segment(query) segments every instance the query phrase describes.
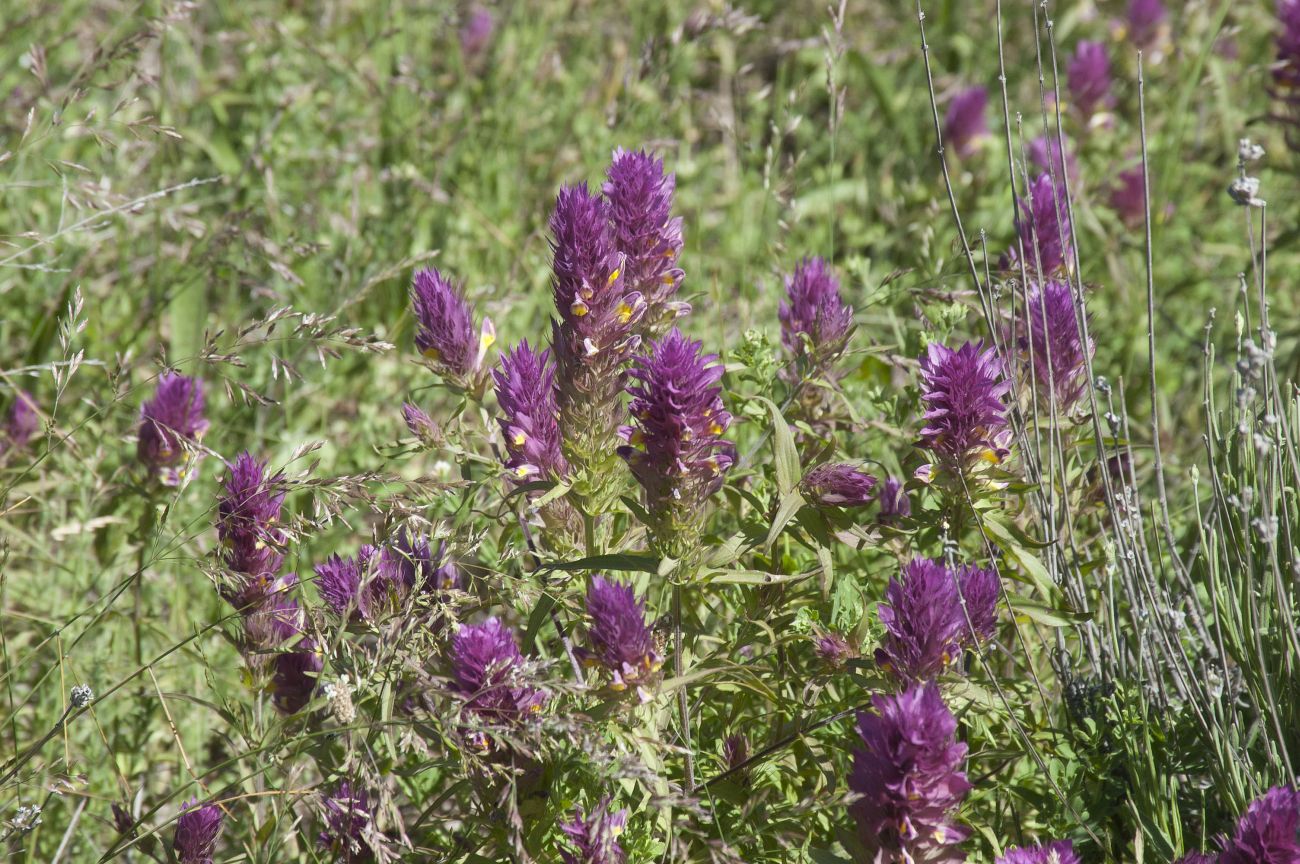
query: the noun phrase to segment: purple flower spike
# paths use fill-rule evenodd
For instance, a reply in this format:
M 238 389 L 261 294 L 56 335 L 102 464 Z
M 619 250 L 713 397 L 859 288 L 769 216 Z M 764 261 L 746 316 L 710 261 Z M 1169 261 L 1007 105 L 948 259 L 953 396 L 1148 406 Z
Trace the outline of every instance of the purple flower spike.
M 638 357 L 630 376 L 636 381 L 627 388 L 631 398 L 629 410 L 637 425 L 621 430 L 627 444 L 618 450 L 645 491 L 655 539 L 661 551 L 676 557 L 692 552 L 698 540 L 700 511 L 707 498 L 721 487 L 726 472 L 734 462 L 734 445 L 721 438 L 732 421 L 720 398 L 723 369 L 715 355 L 701 354 L 702 344 L 691 341 L 675 328 L 662 339 L 652 344 L 648 356 Z
M 276 654 L 274 660 L 274 671 L 271 687 L 274 705 L 285 714 L 296 714 L 310 702 L 323 667 L 323 661 L 317 652 L 315 643 L 310 639 L 305 638 L 298 641 L 291 650 Z
M 904 487 L 903 482 L 895 478 L 887 478 L 882 485 L 878 498 L 880 506 L 878 520 L 883 523 L 888 524 L 896 522 L 900 519 L 910 517 L 911 513 L 910 500 Z
M 15 390 L 14 400 L 11 406 L 4 431 L 5 440 L 0 442 L 0 454 L 12 449 L 21 449 L 26 447 L 32 436 L 39 430 L 41 419 L 35 400 L 27 391 Z
M 1008 437 L 1003 398 L 1012 384 L 1002 376 L 1002 366 L 993 348 L 985 350 L 982 342 L 967 342 L 955 351 L 936 342 L 930 344 L 920 363 L 925 424 L 920 434 L 920 444 L 953 470 L 964 471 L 977 459 L 998 463 L 1008 454 L 1005 445 Z
M 1091 117 L 1100 109 L 1109 107 L 1113 102 L 1111 90 L 1110 63 L 1104 43 L 1084 40 L 1079 43 L 1067 66 L 1067 76 L 1070 95 L 1074 105 L 1085 119 Z
M 368 611 L 363 609 L 367 602 L 361 590 L 366 563 L 373 554 L 373 547 L 363 546 L 358 556 L 353 558 L 344 558 L 334 554 L 323 563 L 315 566 L 316 582 L 317 589 L 325 603 L 335 615 L 354 614 L 363 619 L 369 618 Z
M 215 845 L 222 828 L 223 815 L 219 807 L 213 804 L 199 805 L 195 798 L 182 806 L 182 811 L 176 823 L 172 846 L 173 851 L 179 864 L 212 864 Z
M 1250 804 L 1245 814 L 1240 819 L 1233 838 L 1223 840 L 1218 864 L 1294 864 L 1300 860 L 1300 791 L 1288 786 L 1279 786 L 1271 789 L 1264 795 Z
M 462 712 L 474 715 L 482 723 L 501 726 L 515 725 L 528 720 L 540 712 L 547 701 L 547 694 L 523 681 L 520 668 L 524 661 L 512 632 L 496 618 L 490 618 L 478 625 L 461 625 L 453 638 L 451 650 L 452 688 L 467 699 Z M 484 753 L 491 748 L 491 739 L 484 732 L 474 730 L 466 733 L 467 742 L 476 750 Z
M 965 860 L 959 846 L 970 830 L 954 821 L 955 812 L 971 787 L 962 768 L 967 747 L 955 740 L 956 722 L 934 684 L 915 686 L 899 694 L 873 696 L 874 713 L 859 714 L 858 731 L 864 747 L 855 751 L 849 787 L 863 797 L 850 808 L 872 861 L 952 862 Z
M 628 814 L 626 809 L 611 813 L 609 809 L 611 801 L 607 798 L 588 814 L 578 807 L 571 822 L 561 824 L 561 829 L 571 845 L 573 851 L 561 851 L 561 858 L 564 864 L 624 864 L 626 856 L 617 839 L 624 830 Z
M 202 455 L 195 446 L 210 425 L 204 416 L 204 401 L 201 380 L 166 371 L 161 377 L 154 398 L 143 403 L 138 436 L 137 457 L 165 485 L 178 486 Z
M 1028 160 L 1039 172 L 1055 178 L 1058 184 L 1064 184 L 1067 179 L 1072 183 L 1078 180 L 1079 174 L 1077 156 L 1062 144 L 1062 140 L 1053 134 L 1039 137 L 1030 142 L 1027 149 Z
M 474 330 L 472 309 L 461 286 L 453 285 L 437 268 L 416 271 L 410 293 L 412 307 L 417 320 L 416 347 L 438 372 L 458 386 L 470 387 L 488 350 L 495 340 L 495 331 L 490 320 L 485 318 L 478 334 Z
M 901 579 L 891 579 L 884 602 L 877 612 L 887 633 L 876 653 L 877 663 L 899 679 L 908 682 L 931 680 L 959 659 L 965 647 L 993 634 L 996 623 L 996 604 L 999 588 L 996 574 L 968 566 L 954 573 L 932 559 L 915 559 L 902 568 Z M 966 605 L 964 612 L 961 603 L 964 598 Z
M 1072 252 L 1070 224 L 1064 185 L 1054 185 L 1049 174 L 1041 174 L 1031 183 L 1029 199 L 1021 199 L 1018 230 L 1026 259 L 1029 270 L 1051 275 L 1060 269 L 1069 267 Z
M 827 463 L 811 469 L 804 477 L 801 484 L 804 496 L 808 502 L 821 507 L 862 507 L 873 501 L 877 478 L 851 463 Z
M 612 676 L 611 688 L 620 691 L 629 686 L 638 687 L 648 683 L 661 668 L 663 660 L 657 649 L 653 632 L 646 622 L 644 600 L 637 598 L 631 585 L 608 580 L 596 574 L 592 579 L 587 596 L 587 609 L 591 622 L 589 633 L 591 652 L 585 652 L 587 661 L 602 665 Z
M 1110 190 L 1108 203 L 1127 227 L 1134 228 L 1141 226 L 1145 220 L 1145 196 L 1142 167 L 1141 165 L 1119 172 L 1114 186 Z
M 1128 6 L 1126 27 L 1127 35 L 1131 42 L 1144 50 L 1153 47 L 1159 40 L 1166 25 L 1167 12 L 1161 0 L 1131 0 Z
M 567 473 L 568 465 L 562 451 L 554 384 L 556 367 L 550 361 L 550 350 L 536 352 L 524 341 L 501 358 L 499 366 L 493 373 L 496 394 L 502 416 L 498 419 L 508 456 L 506 465 L 517 479 L 558 479 Z
M 223 561 L 228 569 L 245 577 L 240 590 L 226 593 L 226 599 L 241 608 L 254 600 L 259 587 L 264 588 L 281 566 L 282 556 L 278 549 L 285 542 L 285 535 L 277 525 L 285 493 L 280 487 L 283 481 L 282 473 L 268 478 L 265 465 L 245 451 L 229 466 L 230 474 L 225 486 L 225 493 L 218 503 L 217 531 L 223 550 Z
M 608 202 L 615 244 L 625 257 L 623 278 L 628 290 L 639 293 L 647 306 L 641 323 L 645 332 L 655 336 L 668 327 L 672 320 L 690 312 L 689 304 L 675 300 L 684 275 L 678 264 L 683 244 L 681 219 L 671 215 L 675 186 L 675 175 L 664 171 L 663 161 L 644 151 L 630 151 L 616 149 L 602 190 Z
M 815 373 L 825 376 L 832 374 L 831 366 L 845 348 L 853 323 L 853 309 L 843 302 L 838 281 L 827 262 L 817 256 L 800 260 L 791 276 L 785 280 L 786 299 L 781 302 L 778 308 L 783 346 L 795 357 L 806 356 Z
M 611 457 L 622 417 L 621 396 L 629 360 L 641 343 L 637 331 L 647 306 L 640 292 L 631 289 L 623 271 L 624 261 L 615 244 L 608 204 L 582 184 L 561 189 L 550 224 L 553 254 L 553 295 L 559 317 L 553 326 L 552 342 L 557 368 L 557 403 L 566 458 L 587 477 L 575 485 L 593 511 L 600 512 L 619 490 L 611 489 L 618 465 Z
M 962 91 L 953 98 L 947 110 L 944 126 L 944 137 L 950 148 L 963 160 L 967 159 L 978 151 L 978 145 L 989 133 L 986 117 L 988 94 L 986 88 L 978 85 Z
M 480 5 L 475 5 L 471 9 L 467 18 L 459 31 L 459 36 L 462 54 L 467 59 L 471 60 L 478 57 L 490 45 L 495 29 L 495 20 L 491 11 Z
M 373 853 L 362 838 L 373 820 L 373 811 L 367 790 L 354 788 L 347 780 L 343 780 L 324 800 L 323 805 L 325 824 L 318 838 L 321 846 L 333 852 L 338 862 L 365 862 L 373 860 Z
M 1175 864 L 1215 864 L 1218 860 L 1217 856 L 1201 852 L 1193 851 L 1175 860 Z
M 1005 854 L 996 860 L 996 864 L 1082 864 L 1070 841 L 1051 841 L 1040 845 L 1007 849 Z
M 1027 365 L 1021 377 L 1027 385 L 1031 369 L 1033 382 L 1043 403 L 1039 406 L 1045 416 L 1049 414 L 1050 401 L 1054 396 L 1058 412 L 1068 412 L 1080 399 L 1088 386 L 1087 361 L 1095 354 L 1095 342 L 1090 339 L 1085 343 L 1076 318 L 1076 307 L 1071 286 L 1067 282 L 1052 280 L 1030 288 L 1026 308 L 1014 339 L 1021 363 Z

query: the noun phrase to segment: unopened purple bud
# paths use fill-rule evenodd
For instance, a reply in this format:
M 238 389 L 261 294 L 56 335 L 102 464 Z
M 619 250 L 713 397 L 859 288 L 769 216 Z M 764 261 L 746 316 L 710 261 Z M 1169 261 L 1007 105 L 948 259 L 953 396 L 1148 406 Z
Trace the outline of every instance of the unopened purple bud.
M 1074 850 L 1072 842 L 1067 840 L 1063 841 L 1057 840 L 1029 847 L 1021 847 L 1008 849 L 1005 854 L 997 859 L 996 864 L 1081 864 L 1079 857 Z
M 814 648 L 816 654 L 821 661 L 831 667 L 837 669 L 843 666 L 848 660 L 857 654 L 846 638 L 840 634 L 833 631 L 825 631 L 816 637 Z
M 443 439 L 442 431 L 436 422 L 424 411 L 412 403 L 403 403 L 402 411 L 403 419 L 409 431 L 426 447 L 432 447 L 438 445 Z
M 888 524 L 894 523 L 900 519 L 910 517 L 911 513 L 910 500 L 902 481 L 895 478 L 887 478 L 882 485 L 878 496 L 879 506 L 878 520 L 883 523 Z
M 858 731 L 863 747 L 855 751 L 848 787 L 862 796 L 851 808 L 869 859 L 877 861 L 954 861 L 963 859 L 957 847 L 969 834 L 969 830 L 955 821 L 955 812 L 971 788 L 963 769 L 967 746 L 955 740 L 956 721 L 942 699 L 936 686 L 932 684 L 915 686 L 895 695 L 873 696 L 874 713 L 859 714 Z
M 1103 43 L 1085 40 L 1079 43 L 1067 66 L 1067 75 L 1070 95 L 1074 105 L 1085 119 L 1091 116 L 1099 109 L 1109 107 L 1113 100 L 1111 93 L 1110 62 Z
M 984 349 L 982 342 L 967 342 L 955 351 L 935 342 L 930 344 L 920 363 L 925 425 L 920 434 L 920 444 L 954 470 L 964 471 L 976 460 L 999 462 L 1008 454 L 1005 447 L 1007 428 L 1003 398 L 1012 384 L 1003 377 L 1001 364 L 993 348 Z
M 182 811 L 176 823 L 172 846 L 173 851 L 179 864 L 212 864 L 215 845 L 222 828 L 223 816 L 219 807 L 213 804 L 199 805 L 196 798 L 182 806 Z
M 610 799 L 604 799 L 598 807 L 586 814 L 580 807 L 576 809 L 571 822 L 561 824 L 561 829 L 571 845 L 571 849 L 560 852 L 563 864 L 624 864 L 627 856 L 617 841 L 625 827 L 628 813 L 625 809 L 610 813 Z
M 978 145 L 989 133 L 986 117 L 988 94 L 986 88 L 978 85 L 961 91 L 953 98 L 947 110 L 944 126 L 944 136 L 948 145 L 960 159 L 966 159 L 978 152 Z
M 489 320 L 485 319 L 481 330 L 476 333 L 473 322 L 473 312 L 462 287 L 455 285 L 436 268 L 416 271 L 410 293 L 412 307 L 417 320 L 416 347 L 438 372 L 458 385 L 467 386 L 479 369 L 487 350 L 495 340 L 495 332 Z
M 498 419 L 507 454 L 506 466 L 516 478 L 522 481 L 535 479 L 554 480 L 564 476 L 569 468 L 563 453 L 555 391 L 555 365 L 551 362 L 549 349 L 536 352 L 524 341 L 501 357 L 499 366 L 493 373 L 496 395 L 502 416 Z
M 689 304 L 674 301 L 684 275 L 678 264 L 683 244 L 681 219 L 671 214 L 675 189 L 675 175 L 665 171 L 661 160 L 644 151 L 627 151 L 620 148 L 615 150 L 603 188 L 609 207 L 615 245 L 624 257 L 624 281 L 628 292 L 639 293 L 646 306 L 641 327 L 651 335 L 658 335 L 673 319 L 690 311 Z
M 750 748 L 748 739 L 744 734 L 736 733 L 727 736 L 723 742 L 722 759 L 727 770 L 737 770 L 750 758 Z
M 196 446 L 210 425 L 204 416 L 204 400 L 201 380 L 166 371 L 161 377 L 154 398 L 143 403 L 138 436 L 137 454 L 140 461 L 166 485 L 178 485 L 202 455 Z
M 862 507 L 873 501 L 877 478 L 851 463 L 826 463 L 810 470 L 803 478 L 801 486 L 805 499 L 810 503 L 824 507 Z
M 648 682 L 662 667 L 662 658 L 658 651 L 654 635 L 646 620 L 644 600 L 638 598 L 630 584 L 623 584 L 597 575 L 592 577 L 587 597 L 587 609 L 590 620 L 589 638 L 591 649 L 587 656 L 605 668 L 612 676 L 611 688 L 620 691 L 630 686 L 637 687 Z

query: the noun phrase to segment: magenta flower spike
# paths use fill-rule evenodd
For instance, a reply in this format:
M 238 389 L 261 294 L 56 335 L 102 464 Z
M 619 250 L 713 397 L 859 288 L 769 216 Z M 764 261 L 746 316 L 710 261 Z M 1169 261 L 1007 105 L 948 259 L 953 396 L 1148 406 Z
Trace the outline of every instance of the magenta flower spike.
M 785 282 L 786 297 L 778 307 L 782 344 L 793 357 L 806 357 L 814 373 L 826 376 L 833 375 L 832 366 L 846 346 L 853 324 L 853 309 L 843 301 L 838 280 L 826 260 L 811 256 L 800 261 Z
M 16 389 L 4 428 L 4 438 L 0 442 L 0 454 L 13 450 L 25 448 L 40 427 L 41 419 L 34 397 L 29 393 L 23 390 Z
M 623 279 L 627 291 L 640 295 L 646 305 L 639 331 L 648 336 L 657 336 L 670 327 L 675 319 L 690 313 L 690 304 L 675 299 L 685 275 L 678 264 L 683 245 L 682 220 L 671 214 L 675 190 L 675 174 L 665 171 L 663 161 L 644 151 L 628 151 L 620 148 L 615 151 L 603 186 L 616 247 L 624 256 Z
M 461 625 L 453 638 L 451 652 L 452 686 L 465 700 L 461 716 L 470 715 L 481 724 L 491 726 L 514 726 L 529 721 L 539 713 L 547 702 L 547 694 L 522 678 L 520 666 L 525 662 L 512 632 L 495 617 L 476 625 Z M 476 729 L 466 730 L 466 740 L 472 748 L 480 752 L 491 750 L 492 739 L 486 732 Z
M 961 91 L 952 99 L 947 110 L 943 128 L 946 145 L 963 161 L 978 152 L 978 144 L 989 136 L 989 131 L 986 117 L 988 98 L 987 89 L 981 86 L 974 86 Z
M 1068 87 L 1073 106 L 1085 119 L 1090 118 L 1100 110 L 1112 107 L 1114 99 L 1111 90 L 1110 62 L 1104 43 L 1084 40 L 1078 44 L 1067 65 Z
M 969 835 L 969 829 L 955 822 L 955 812 L 971 787 L 962 769 L 967 747 L 954 738 L 957 724 L 934 684 L 918 685 L 897 694 L 873 696 L 874 713 L 862 712 L 858 718 L 858 732 L 863 746 L 854 752 L 853 766 L 847 785 L 862 798 L 850 807 L 864 845 L 874 861 L 957 862 L 965 858 L 958 845 Z
M 506 451 L 506 466 L 517 480 L 558 480 L 568 473 L 568 464 L 563 453 L 555 386 L 555 369 L 549 349 L 535 352 L 526 340 L 502 356 L 499 366 L 493 373 L 496 395 L 501 414 L 498 419 Z
M 587 610 L 590 621 L 588 635 L 590 649 L 582 652 L 585 663 L 602 666 L 612 678 L 611 688 L 619 692 L 630 686 L 636 688 L 644 698 L 649 698 L 645 688 L 652 683 L 663 663 L 652 629 L 646 622 L 645 601 L 637 597 L 632 586 L 595 575 L 591 581 L 587 596 Z
M 495 32 L 496 23 L 492 12 L 484 6 L 475 4 L 471 9 L 458 34 L 463 58 L 474 60 L 484 53 L 491 43 Z
M 266 590 L 282 563 L 283 557 L 280 551 L 286 539 L 283 530 L 278 527 L 280 511 L 285 496 L 282 473 L 268 478 L 265 463 L 260 462 L 247 452 L 243 452 L 228 466 L 230 474 L 218 504 L 217 530 L 222 549 L 222 559 L 227 569 L 238 577 L 238 587 L 223 591 L 223 596 L 237 608 L 242 608 L 256 601 Z
M 375 818 L 369 795 L 365 789 L 354 787 L 348 780 L 342 780 L 323 801 L 324 825 L 318 839 L 320 846 L 331 851 L 335 856 L 334 860 L 348 864 L 359 864 L 374 860 L 373 853 L 362 837 Z
M 1294 864 L 1300 860 L 1300 792 L 1288 785 L 1273 788 L 1250 804 L 1246 812 L 1241 817 L 1234 835 L 1221 841 L 1222 849 L 1218 857 L 1219 864 Z
M 161 377 L 154 397 L 142 405 L 136 454 L 141 463 L 166 486 L 178 486 L 202 457 L 202 452 L 196 447 L 210 425 L 204 416 L 204 400 L 201 380 L 166 371 Z
M 1032 383 L 1038 392 L 1040 411 L 1047 417 L 1053 397 L 1058 412 L 1065 414 L 1077 404 L 1086 391 L 1088 383 L 1087 362 L 1095 354 L 1095 341 L 1083 339 L 1076 315 L 1076 307 L 1072 287 L 1065 281 L 1050 280 L 1030 287 L 1027 297 L 1027 303 L 1013 340 L 1022 369 L 1020 376 L 1024 385 Z
M 1027 267 L 1032 272 L 1048 275 L 1071 267 L 1072 244 L 1068 205 L 1063 184 L 1054 185 L 1050 176 L 1044 172 L 1031 182 L 1028 199 L 1021 199 L 1018 229 Z
M 875 655 L 878 664 L 902 682 L 930 681 L 959 660 L 965 648 L 991 636 L 996 628 L 996 604 L 1000 588 L 995 573 L 968 566 L 953 572 L 935 560 L 913 559 L 901 570 L 900 578 L 891 579 L 878 615 L 887 632 Z
M 724 372 L 715 355 L 702 353 L 702 344 L 688 339 L 677 328 L 650 346 L 650 354 L 637 358 L 628 392 L 634 425 L 621 430 L 627 444 L 618 449 L 644 491 L 655 545 L 661 553 L 677 559 L 697 551 L 703 505 L 720 487 L 735 458 L 734 445 L 721 437 L 732 422 L 722 403 L 719 382 Z
M 931 452 L 940 463 L 954 471 L 965 472 L 977 461 L 1000 462 L 1009 454 L 1006 448 L 1009 437 L 1003 401 L 1012 384 L 1003 375 L 1002 365 L 993 348 L 984 349 L 982 342 L 968 342 L 954 350 L 936 342 L 930 344 L 920 363 L 925 425 L 920 432 L 920 445 Z
M 564 864 L 625 864 L 626 854 L 616 840 L 624 830 L 628 814 L 626 809 L 611 812 L 608 797 L 591 811 L 584 813 L 583 808 L 575 808 L 572 821 L 561 824 L 560 828 L 570 845 L 569 849 L 560 851 L 561 858 Z
M 200 805 L 196 799 L 192 799 L 182 806 L 182 813 L 177 820 L 173 838 L 172 849 L 179 864 L 212 864 L 215 845 L 222 829 L 223 815 L 219 807 L 213 804 Z
M 476 333 L 473 322 L 473 312 L 462 286 L 455 285 L 437 269 L 426 269 L 415 272 L 410 293 L 410 300 L 417 323 L 415 338 L 416 347 L 433 368 L 451 384 L 462 389 L 478 392 L 483 376 L 483 362 L 489 349 L 495 341 L 495 330 L 490 319 L 484 318 L 481 327 Z

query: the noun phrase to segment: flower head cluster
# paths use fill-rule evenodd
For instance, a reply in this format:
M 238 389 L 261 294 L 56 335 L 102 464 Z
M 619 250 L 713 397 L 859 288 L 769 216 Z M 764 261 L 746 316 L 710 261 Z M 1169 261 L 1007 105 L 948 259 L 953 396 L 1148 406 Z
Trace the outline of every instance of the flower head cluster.
M 587 596 L 587 609 L 591 624 L 588 634 L 591 651 L 584 651 L 584 660 L 604 667 L 612 676 L 611 688 L 621 691 L 630 685 L 639 689 L 650 681 L 662 666 L 663 659 L 658 650 L 653 632 L 647 623 L 644 600 L 637 598 L 632 586 L 595 575 L 591 581 Z
M 1234 836 L 1223 841 L 1218 864 L 1294 864 L 1300 860 L 1300 791 L 1291 786 L 1279 786 L 1271 789 L 1261 797 L 1252 802 L 1240 819 Z
M 817 636 L 814 642 L 814 650 L 820 661 L 833 668 L 840 668 L 849 659 L 856 656 L 856 651 L 845 637 L 835 631 L 824 631 Z
M 807 471 L 801 482 L 801 489 L 806 500 L 820 507 L 862 507 L 873 501 L 877 478 L 851 463 L 825 463 Z
M 525 340 L 502 357 L 498 368 L 493 373 L 496 395 L 502 415 L 498 420 L 505 443 L 508 467 L 519 480 L 540 479 L 558 479 L 567 473 L 568 465 L 563 455 L 555 393 L 555 365 L 550 361 L 550 350 L 534 351 Z
M 873 696 L 874 713 L 860 713 L 857 727 L 864 747 L 855 751 L 849 787 L 863 797 L 851 807 L 862 840 L 875 861 L 943 862 L 965 860 L 958 846 L 968 835 L 968 829 L 954 822 L 954 812 L 971 787 L 962 769 L 967 745 L 955 741 L 956 721 L 944 703 L 935 684 L 915 686 L 898 694 Z
M 452 684 L 455 691 L 466 699 L 463 711 L 486 725 L 509 726 L 524 722 L 541 711 L 547 700 L 545 692 L 522 680 L 521 667 L 524 661 L 511 630 L 494 617 L 476 625 L 461 625 L 453 638 L 451 649 Z M 466 732 L 466 740 L 475 750 L 486 751 L 491 748 L 491 738 L 482 731 L 470 730 Z
M 204 415 L 204 400 L 201 380 L 166 371 L 161 377 L 154 397 L 143 404 L 138 434 L 137 457 L 165 485 L 178 486 L 201 457 L 195 446 L 210 426 Z
M 481 55 L 491 42 L 495 31 L 495 20 L 491 11 L 484 7 L 476 4 L 471 9 L 459 32 L 459 37 L 462 54 L 466 59 L 472 60 Z
M 242 607 L 244 628 L 243 647 L 247 663 L 254 673 L 269 676 L 269 686 L 275 706 L 287 714 L 297 713 L 310 702 L 323 666 L 315 641 L 306 635 L 304 613 L 292 593 L 299 583 L 296 574 L 291 573 L 274 580 L 254 599 Z
M 920 362 L 925 425 L 920 432 L 920 443 L 946 465 L 957 470 L 964 470 L 976 459 L 1000 462 L 1006 455 L 1007 427 L 1003 398 L 1012 385 L 1004 378 L 1002 366 L 994 348 L 984 349 L 982 342 L 968 342 L 954 350 L 934 341 Z
M 1054 176 L 1057 182 L 1063 184 L 1067 179 L 1073 182 L 1079 175 L 1077 156 L 1065 144 L 1064 140 L 1056 135 L 1050 134 L 1037 137 L 1030 142 L 1027 149 L 1028 160 L 1040 173 L 1045 174 L 1050 178 Z
M 1005 854 L 997 859 L 996 864 L 1081 864 L 1079 857 L 1075 851 L 1072 842 L 1067 840 L 1057 840 L 1030 847 L 1021 847 L 1008 849 Z
M 675 186 L 675 175 L 664 170 L 663 161 L 647 152 L 616 149 L 602 190 L 608 202 L 615 246 L 624 256 L 623 279 L 628 291 L 640 294 L 646 306 L 642 321 L 643 331 L 654 336 L 667 328 L 675 318 L 690 313 L 690 304 L 675 300 L 684 275 L 678 264 L 683 244 L 681 218 L 671 216 Z
M 1130 0 L 1126 14 L 1125 30 L 1130 41 L 1141 49 L 1149 49 L 1159 41 L 1166 24 L 1167 11 L 1164 6 L 1162 0 Z
M 23 449 L 40 427 L 40 416 L 34 398 L 30 393 L 22 390 L 16 390 L 4 428 L 4 435 L 0 442 L 0 454 L 12 449 Z
M 1015 345 L 1022 361 L 1030 366 L 1040 398 L 1047 402 L 1054 396 L 1059 411 L 1067 411 L 1076 404 L 1085 391 L 1088 383 L 1087 362 L 1095 352 L 1095 343 L 1092 339 L 1084 340 L 1076 316 L 1076 306 L 1072 288 L 1066 281 L 1050 280 L 1033 286 L 1028 292 L 1026 308 L 1015 338 Z
M 227 599 L 239 608 L 254 600 L 279 570 L 283 557 L 279 549 L 285 541 L 284 532 L 277 526 L 285 493 L 282 488 L 283 474 L 267 477 L 266 465 L 243 451 L 229 467 L 230 475 L 225 485 L 225 491 L 218 504 L 217 528 L 225 566 L 240 577 L 240 585 L 235 591 L 224 592 Z
M 628 409 L 636 424 L 621 430 L 627 444 L 618 449 L 645 492 L 656 541 L 663 551 L 675 546 L 675 553 L 689 552 L 698 533 L 699 509 L 721 485 L 725 474 L 734 461 L 734 445 L 721 437 L 730 425 L 731 415 L 723 408 L 718 382 L 724 372 L 715 355 L 701 354 L 702 343 L 691 341 L 676 329 L 651 345 L 649 354 L 637 359 L 628 391 L 632 398 Z
M 473 312 L 462 287 L 455 285 L 437 269 L 425 269 L 415 273 L 410 293 L 411 305 L 417 320 L 416 347 L 441 375 L 455 385 L 469 389 L 476 384 L 487 351 L 495 341 L 495 331 L 490 319 L 484 318 L 480 329 L 476 334 L 473 323 Z
M 212 864 L 215 845 L 222 828 L 223 814 L 216 804 L 201 805 L 193 799 L 181 807 L 182 811 L 176 823 L 173 839 L 172 849 L 179 864 Z
M 909 682 L 931 680 L 959 658 L 966 647 L 992 635 L 996 627 L 996 604 L 999 588 L 996 573 L 972 567 L 951 570 L 931 559 L 914 559 L 903 568 L 899 579 L 891 579 L 878 614 L 887 634 L 875 654 L 878 664 L 901 680 Z
M 1062 268 L 1069 268 L 1072 251 L 1071 230 L 1065 187 L 1062 183 L 1054 184 L 1050 175 L 1045 172 L 1031 181 L 1028 199 L 1021 199 L 1018 229 L 1027 264 L 1031 270 L 1044 274 L 1051 274 Z
M 819 257 L 810 257 L 800 261 L 785 282 L 786 299 L 779 304 L 778 315 L 781 325 L 781 337 L 784 347 L 795 357 L 806 356 L 814 372 L 824 376 L 833 376 L 832 365 L 845 348 L 853 323 L 853 308 L 843 302 L 839 282 L 827 262 Z
M 1276 39 L 1276 62 L 1273 68 L 1273 76 L 1275 85 L 1281 88 L 1290 89 L 1300 88 L 1300 0 L 1280 0 L 1277 5 L 1277 15 L 1280 29 Z
M 571 822 L 561 824 L 561 829 L 571 845 L 571 850 L 562 850 L 560 854 L 564 864 L 624 864 L 627 856 L 616 840 L 625 828 L 628 813 L 626 809 L 610 812 L 610 802 L 607 798 L 596 808 L 587 814 L 580 808 L 576 808 Z
M 454 565 L 444 560 L 445 544 L 433 555 L 427 538 L 418 537 L 413 540 L 404 530 L 392 541 L 379 548 L 364 544 L 356 557 L 345 558 L 335 554 L 316 567 L 317 588 L 326 604 L 335 615 L 373 622 L 402 608 L 415 590 L 445 590 L 458 587 L 459 575 Z
M 947 143 L 960 159 L 967 159 L 977 151 L 979 142 L 989 135 L 986 117 L 988 94 L 986 88 L 978 85 L 961 91 L 952 100 L 946 113 L 944 125 L 944 137 Z
M 1114 183 L 1109 192 L 1108 203 L 1127 227 L 1139 227 L 1145 221 L 1145 199 L 1146 191 L 1144 187 L 1143 169 L 1140 165 L 1119 172 Z
M 592 510 L 602 510 L 616 466 L 609 461 L 622 417 L 621 396 L 628 363 L 640 344 L 639 327 L 647 306 L 640 292 L 631 289 L 623 271 L 624 261 L 613 238 L 608 203 L 582 184 L 561 189 L 551 220 L 553 293 L 558 319 L 553 326 L 552 342 L 557 368 L 556 399 L 566 458 L 587 476 L 585 484 L 575 483 L 581 493 L 594 500 Z
M 344 779 L 323 801 L 324 825 L 318 839 L 321 846 L 333 851 L 336 861 L 349 863 L 370 861 L 374 856 L 362 837 L 374 819 L 368 791 L 356 788 Z
M 1067 66 L 1067 75 L 1069 91 L 1073 105 L 1084 118 L 1090 118 L 1100 109 L 1108 108 L 1113 102 L 1111 88 L 1110 63 L 1104 43 L 1085 40 L 1079 42 Z

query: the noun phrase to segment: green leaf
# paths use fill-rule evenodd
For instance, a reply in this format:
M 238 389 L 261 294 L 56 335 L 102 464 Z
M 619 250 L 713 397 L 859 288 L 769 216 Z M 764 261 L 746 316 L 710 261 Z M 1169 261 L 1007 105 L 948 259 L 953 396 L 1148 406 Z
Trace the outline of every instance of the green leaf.
M 549 563 L 543 569 L 569 572 L 587 570 L 642 572 L 654 574 L 658 574 L 661 566 L 659 559 L 651 555 L 623 553 L 588 556 L 574 561 Z
M 758 397 L 758 400 L 767 406 L 773 425 L 773 440 L 774 462 L 778 487 L 783 496 L 794 490 L 800 479 L 800 462 L 791 430 L 777 405 L 764 397 Z
M 1071 626 L 1091 619 L 1092 615 L 1071 610 L 1054 608 L 1046 604 L 1016 595 L 1011 595 L 1011 604 L 1016 616 L 1022 615 L 1040 624 L 1055 628 Z
M 783 494 L 767 536 L 764 546 L 769 547 L 773 544 L 784 528 L 805 503 L 805 502 L 797 487 Z

